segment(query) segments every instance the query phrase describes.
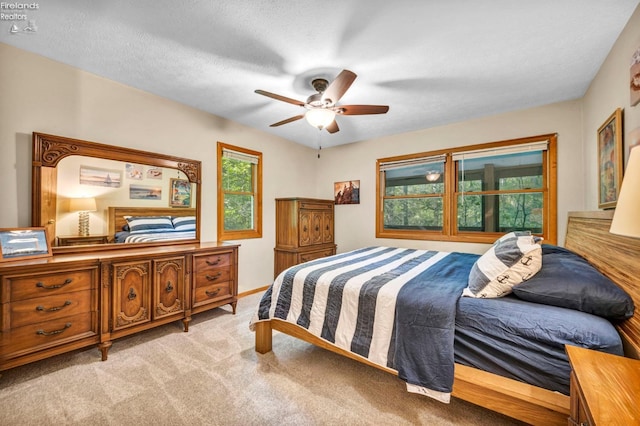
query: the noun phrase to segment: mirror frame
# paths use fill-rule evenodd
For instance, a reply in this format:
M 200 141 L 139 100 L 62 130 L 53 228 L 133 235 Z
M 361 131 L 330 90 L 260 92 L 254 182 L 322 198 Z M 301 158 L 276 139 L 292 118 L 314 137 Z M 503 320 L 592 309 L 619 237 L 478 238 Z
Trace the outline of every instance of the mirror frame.
M 54 242 L 56 237 L 55 232 L 57 200 L 57 171 L 56 167 L 60 160 L 66 157 L 76 155 L 120 161 L 158 167 L 177 169 L 185 174 L 190 182 L 197 184 L 195 189 L 196 205 L 196 237 L 192 240 L 178 240 L 170 242 L 138 243 L 128 245 L 118 244 L 83 245 L 59 247 L 51 244 L 54 253 L 69 253 L 111 249 L 127 249 L 154 246 L 198 243 L 200 239 L 201 203 L 201 161 L 156 153 L 76 139 L 34 132 L 32 142 L 32 225 L 46 228 L 50 243 Z

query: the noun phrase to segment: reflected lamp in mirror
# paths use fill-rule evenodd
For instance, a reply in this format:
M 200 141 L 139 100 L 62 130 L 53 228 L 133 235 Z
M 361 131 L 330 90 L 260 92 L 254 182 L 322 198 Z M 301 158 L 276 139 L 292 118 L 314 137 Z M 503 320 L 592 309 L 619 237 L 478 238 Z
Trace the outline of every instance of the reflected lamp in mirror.
M 425 176 L 428 182 L 434 182 L 436 181 L 440 178 L 441 174 L 440 172 L 436 171 L 428 171 Z
M 95 198 L 74 198 L 69 200 L 69 210 L 73 212 L 77 211 L 79 214 L 79 221 L 78 234 L 81 236 L 89 236 L 89 212 L 97 210 L 96 202 Z
M 614 213 L 610 229 L 610 233 L 637 238 L 640 238 L 640 147 L 636 147 L 631 150 L 629 160 Z

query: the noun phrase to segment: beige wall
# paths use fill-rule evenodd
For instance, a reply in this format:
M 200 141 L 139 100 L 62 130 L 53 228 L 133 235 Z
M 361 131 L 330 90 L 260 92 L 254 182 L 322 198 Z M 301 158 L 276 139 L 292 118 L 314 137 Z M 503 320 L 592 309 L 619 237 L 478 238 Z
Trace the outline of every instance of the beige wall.
M 555 104 L 322 150 L 322 158 L 317 159 L 315 151 L 268 134 L 96 76 L 0 43 L 0 132 L 0 178 L 3 185 L 3 205 L 0 211 L 0 227 L 30 226 L 30 190 L 31 132 L 36 131 L 198 159 L 203 162 L 202 241 L 216 240 L 216 173 L 215 144 L 217 140 L 263 152 L 264 174 L 263 239 L 240 241 L 240 292 L 263 286 L 272 280 L 274 236 L 274 198 L 296 196 L 333 198 L 333 182 L 354 179 L 361 180 L 361 204 L 336 206 L 336 236 L 339 252 L 372 244 L 482 252 L 487 246 L 478 245 L 379 239 L 375 239 L 375 162 L 377 158 L 409 153 L 558 132 L 558 234 L 562 243 L 566 229 L 566 215 L 569 210 L 597 209 L 596 130 L 617 106 L 625 107 L 625 133 L 640 126 L 640 106 L 629 107 L 629 60 L 634 50 L 640 47 L 640 14 L 637 10 L 583 99 Z
M 623 108 L 623 135 L 625 164 L 628 158 L 628 149 L 631 142 L 630 133 L 635 130 L 636 136 L 640 131 L 640 103 L 634 107 L 630 107 L 630 61 L 633 54 L 640 46 L 640 5 L 630 19 L 593 81 L 583 99 L 583 120 L 582 125 L 585 156 L 585 172 L 584 177 L 587 199 L 584 207 L 589 210 L 596 210 L 598 206 L 597 136 L 597 130 L 617 108 Z M 636 143 L 640 143 L 640 135 L 636 137 Z
M 202 241 L 216 240 L 216 142 L 220 141 L 263 152 L 264 193 L 263 238 L 240 241 L 240 291 L 267 285 L 273 276 L 274 222 L 275 198 L 300 195 L 314 196 L 317 160 L 315 151 L 276 137 L 94 75 L 0 43 L 0 148 L 0 179 L 3 197 L 0 212 L 0 227 L 30 226 L 31 135 L 34 131 L 202 160 Z

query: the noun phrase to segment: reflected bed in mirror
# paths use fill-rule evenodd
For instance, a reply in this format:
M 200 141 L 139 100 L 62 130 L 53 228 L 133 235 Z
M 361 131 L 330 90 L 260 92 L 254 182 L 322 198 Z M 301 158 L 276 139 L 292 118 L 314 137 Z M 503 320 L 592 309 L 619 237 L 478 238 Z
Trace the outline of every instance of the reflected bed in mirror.
M 153 245 L 199 242 L 200 216 L 200 181 L 201 165 L 199 161 L 150 152 L 51 135 L 33 133 L 32 223 L 46 227 L 54 252 L 85 251 L 95 249 L 95 244 L 100 242 L 100 249 L 124 247 L 128 244 Z M 125 216 L 136 218 L 134 232 L 124 229 L 127 223 Z M 86 211 L 71 208 L 77 205 L 86 205 Z M 155 237 L 143 234 L 159 233 Z M 163 225 L 168 232 L 160 232 Z M 155 222 L 148 218 L 159 217 Z M 143 232 L 146 225 L 149 232 Z

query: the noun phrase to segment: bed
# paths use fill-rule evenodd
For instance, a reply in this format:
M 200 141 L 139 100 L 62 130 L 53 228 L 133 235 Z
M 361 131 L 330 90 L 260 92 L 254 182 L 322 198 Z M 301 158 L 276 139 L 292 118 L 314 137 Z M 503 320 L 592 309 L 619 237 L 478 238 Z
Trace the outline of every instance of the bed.
M 148 242 L 155 242 L 189 240 L 196 239 L 196 209 L 190 208 L 137 207 L 108 207 L 109 238 L 115 243 Z
M 532 424 L 566 424 L 569 413 L 568 380 L 570 371 L 564 351 L 565 343 L 637 357 L 640 327 L 637 315 L 627 319 L 634 303 L 640 303 L 640 291 L 633 283 L 640 270 L 635 260 L 640 252 L 640 241 L 608 234 L 611 212 L 570 213 L 565 247 L 572 252 L 552 246 L 545 247 L 563 266 L 566 256 L 573 256 L 586 263 L 585 259 L 611 279 L 611 288 L 626 297 L 623 315 L 614 320 L 605 319 L 596 313 L 544 303 L 521 299 L 527 288 L 514 295 L 493 299 L 459 297 L 465 284 L 460 282 L 469 274 L 479 256 L 459 253 L 424 252 L 397 252 L 398 248 L 372 247 L 296 266 L 280 275 L 267 292 L 251 324 L 256 333 L 256 350 L 261 353 L 271 351 L 271 330 L 276 330 L 399 376 L 407 382 L 407 389 L 446 401 L 447 394 Z M 380 278 L 392 283 L 400 274 L 417 276 L 393 296 L 405 301 L 397 313 L 400 326 L 387 327 L 386 333 L 393 338 L 378 338 L 385 333 L 384 319 L 378 327 L 383 308 L 366 317 L 373 310 L 360 307 L 356 299 L 363 299 L 362 294 L 389 291 L 379 283 Z M 364 272 L 366 288 L 354 298 L 338 292 L 348 293 L 347 286 L 327 287 L 318 277 L 332 276 L 339 284 L 352 279 L 351 270 Z M 421 280 L 426 274 L 433 274 L 438 282 L 447 284 L 428 296 L 437 302 L 426 307 L 412 302 L 424 299 Z M 434 317 L 454 317 L 454 327 L 424 326 L 417 315 L 426 308 Z M 353 320 L 340 320 L 352 324 L 336 326 L 338 320 L 326 314 L 326 306 L 333 306 L 343 303 L 340 312 L 355 311 Z M 512 327 L 521 327 L 511 335 L 521 339 L 531 333 L 534 344 L 514 351 L 514 344 L 503 336 Z M 414 344 L 439 358 L 414 368 L 408 361 L 415 357 Z M 292 315 L 286 301 L 307 300 L 317 293 L 323 295 L 321 305 L 297 306 Z M 453 353 L 443 350 L 438 342 L 432 346 L 418 339 L 425 332 L 453 345 Z M 290 298 L 282 285 L 301 274 L 305 276 L 302 287 L 292 287 L 297 296 Z M 395 267 L 385 271 L 381 265 L 364 266 L 381 261 L 380 256 L 398 259 L 402 272 Z M 443 375 L 452 374 L 452 387 L 430 382 L 434 375 L 430 371 L 442 371 Z M 382 329 L 364 337 L 365 344 L 353 338 L 361 329 L 370 328 Z M 538 322 L 550 320 L 558 326 L 551 332 Z M 518 315 L 527 321 L 528 327 L 513 323 Z M 414 258 L 419 266 L 409 265 L 408 258 Z M 499 333 L 491 336 L 496 327 L 491 324 L 500 324 Z M 376 296 L 384 305 L 386 294 Z M 286 298 L 273 297 L 282 291 Z M 555 335 L 548 341 L 545 333 Z M 538 274 L 549 272 L 543 267 Z M 500 317 L 500 312 L 512 312 Z M 544 331 L 536 336 L 536 330 Z

